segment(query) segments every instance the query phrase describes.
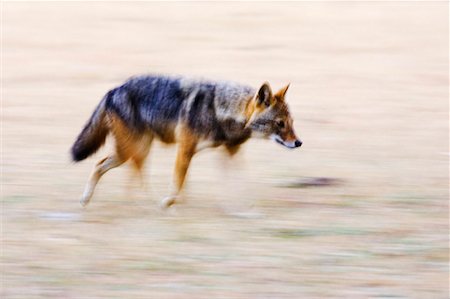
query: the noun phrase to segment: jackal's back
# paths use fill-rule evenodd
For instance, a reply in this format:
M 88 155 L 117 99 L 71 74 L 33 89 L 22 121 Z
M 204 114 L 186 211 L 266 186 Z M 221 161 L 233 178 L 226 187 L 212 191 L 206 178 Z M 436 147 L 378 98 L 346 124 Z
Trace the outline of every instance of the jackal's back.
M 253 95 L 254 91 L 251 87 L 230 82 L 213 81 L 171 76 L 156 76 L 149 75 L 131 78 L 124 84 L 114 90 L 114 96 L 109 98 L 106 104 L 107 110 L 112 111 L 122 119 L 127 126 L 134 130 L 140 131 L 150 129 L 164 141 L 169 142 L 173 141 L 173 132 L 177 124 L 182 122 L 198 135 L 218 141 L 225 141 L 230 133 L 228 129 L 242 126 L 240 116 L 247 100 Z

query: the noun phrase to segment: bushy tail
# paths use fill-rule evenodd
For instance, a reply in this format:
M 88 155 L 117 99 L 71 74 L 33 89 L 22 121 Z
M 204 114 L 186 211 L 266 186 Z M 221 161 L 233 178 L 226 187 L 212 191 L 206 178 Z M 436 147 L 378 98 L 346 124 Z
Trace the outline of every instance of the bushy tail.
M 96 152 L 104 143 L 107 135 L 109 131 L 105 120 L 106 110 L 106 101 L 112 94 L 112 92 L 108 92 L 108 94 L 104 97 L 95 110 L 90 118 L 77 138 L 71 149 L 71 153 L 73 161 L 77 162 L 85 159 Z

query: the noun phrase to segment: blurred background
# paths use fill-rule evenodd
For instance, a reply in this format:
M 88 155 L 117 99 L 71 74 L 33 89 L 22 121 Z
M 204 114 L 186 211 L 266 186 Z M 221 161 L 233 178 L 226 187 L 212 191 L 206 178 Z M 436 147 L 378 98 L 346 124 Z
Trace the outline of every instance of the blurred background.
M 100 2 L 3 3 L 2 190 L 2 298 L 393 298 L 448 298 L 448 213 L 449 161 L 448 110 L 449 59 L 448 2 L 365 2 L 216 3 Z M 221 151 L 204 151 L 194 158 L 185 191 L 185 203 L 164 214 L 157 205 L 169 190 L 176 148 L 155 144 L 145 168 L 147 185 L 140 189 L 129 166 L 113 170 L 103 177 L 89 206 L 83 210 L 78 203 L 92 165 L 108 153 L 109 145 L 81 164 L 71 163 L 68 149 L 106 91 L 137 73 L 170 73 L 232 80 L 257 86 L 268 80 L 275 89 L 291 82 L 287 97 L 303 147 L 292 152 L 271 141 L 250 141 L 232 162 L 227 175 L 222 171 L 223 157 Z

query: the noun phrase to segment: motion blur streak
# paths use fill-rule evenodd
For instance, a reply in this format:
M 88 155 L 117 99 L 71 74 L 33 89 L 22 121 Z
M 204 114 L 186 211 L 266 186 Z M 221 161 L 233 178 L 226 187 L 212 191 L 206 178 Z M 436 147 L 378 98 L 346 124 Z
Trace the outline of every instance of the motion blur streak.
M 365 298 L 386 297 L 409 298 L 448 298 L 448 161 L 449 157 L 448 116 L 448 3 L 444 2 L 342 2 L 237 3 L 75 2 L 4 2 L 2 15 L 3 77 L 3 161 L 1 298 Z M 71 163 L 68 149 L 106 91 L 121 84 L 132 74 L 175 74 L 241 82 L 257 88 L 267 80 L 275 90 L 291 82 L 287 96 L 295 131 L 304 143 L 298 150 L 289 150 L 272 141 L 250 139 L 231 160 L 223 159 L 222 153 L 207 149 L 194 157 L 184 192 L 184 202 L 163 212 L 158 207 L 170 184 L 177 147 L 155 142 L 140 181 L 129 165 L 109 171 L 99 183 L 92 203 L 83 210 L 78 200 L 92 165 L 111 151 L 113 144 L 108 138 L 105 147 L 81 164 Z

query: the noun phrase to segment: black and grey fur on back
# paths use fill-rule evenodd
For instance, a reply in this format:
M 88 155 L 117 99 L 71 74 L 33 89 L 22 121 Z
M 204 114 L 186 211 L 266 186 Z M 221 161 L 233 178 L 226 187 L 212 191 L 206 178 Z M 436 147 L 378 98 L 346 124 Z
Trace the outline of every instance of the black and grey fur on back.
M 175 141 L 175 129 L 178 124 L 186 125 L 195 134 L 201 139 L 209 140 L 216 145 L 224 144 L 230 146 L 240 144 L 249 138 L 251 134 L 251 128 L 245 128 L 246 119 L 244 113 L 246 106 L 251 98 L 255 95 L 256 90 L 251 87 L 231 82 L 218 82 L 180 77 L 147 75 L 132 78 L 120 86 L 110 91 L 104 98 L 83 130 L 72 148 L 72 156 L 75 161 L 80 161 L 92 154 L 103 144 L 106 134 L 100 134 L 101 140 L 86 146 L 85 140 L 95 138 L 93 132 L 104 133 L 106 128 L 96 130 L 95 126 L 102 124 L 102 120 L 104 116 L 112 113 L 118 116 L 130 130 L 139 134 L 149 130 L 157 136 L 164 142 L 170 143 Z

